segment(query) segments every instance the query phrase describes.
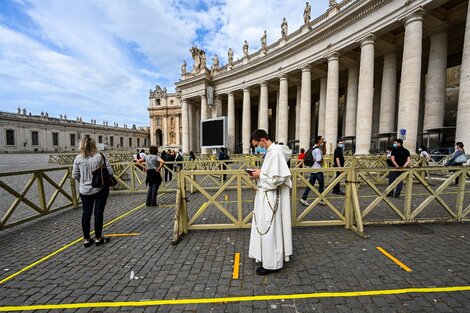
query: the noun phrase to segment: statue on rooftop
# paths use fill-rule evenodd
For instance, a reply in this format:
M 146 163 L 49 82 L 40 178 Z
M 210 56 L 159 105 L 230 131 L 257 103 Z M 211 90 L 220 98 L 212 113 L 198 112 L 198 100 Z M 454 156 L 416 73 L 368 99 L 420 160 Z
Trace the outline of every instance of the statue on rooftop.
M 329 0 L 329 6 L 331 7 L 337 5 L 337 4 L 336 0 Z
M 267 52 L 267 32 L 265 29 L 264 32 L 261 38 L 261 50 L 265 52 Z
M 284 16 L 283 21 L 281 25 L 281 36 L 284 38 L 286 38 L 288 33 L 288 24 L 286 19 Z
M 26 110 L 24 107 L 22 110 L 23 115 L 26 115 Z
M 228 54 L 228 62 L 229 66 L 233 66 L 233 50 L 230 48 L 229 47 Z
M 304 24 L 306 24 L 310 21 L 311 17 L 311 7 L 309 3 L 310 2 L 306 2 L 306 7 L 305 7 L 303 15 L 304 19 Z
M 212 65 L 211 69 L 213 70 L 217 70 L 219 67 L 219 59 L 217 55 L 216 53 L 212 59 Z
M 248 58 L 249 54 L 248 50 L 249 48 L 247 40 L 246 39 L 243 46 L 243 50 L 244 56 Z
M 17 109 L 17 114 L 21 114 L 21 109 L 19 106 Z
M 181 66 L 181 74 L 182 76 L 186 75 L 186 65 L 187 67 L 185 59 L 183 63 Z
M 196 47 L 198 46 L 193 46 L 190 50 L 192 57 L 194 61 L 192 72 L 193 74 L 197 74 L 199 73 L 201 69 L 205 69 L 206 65 L 206 56 L 204 51 L 198 48 Z

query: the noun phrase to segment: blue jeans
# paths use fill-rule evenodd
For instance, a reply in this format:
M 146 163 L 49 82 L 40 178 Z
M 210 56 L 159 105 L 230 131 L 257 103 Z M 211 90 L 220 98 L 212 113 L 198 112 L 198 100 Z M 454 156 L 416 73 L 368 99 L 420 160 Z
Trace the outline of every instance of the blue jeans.
M 315 184 L 316 180 L 318 180 L 319 186 L 319 192 L 322 193 L 324 189 L 324 177 L 322 172 L 318 172 L 314 173 L 311 173 L 309 180 L 309 182 L 313 187 Z M 302 199 L 306 200 L 310 191 L 310 187 L 306 187 L 302 197 Z
M 393 183 L 403 172 L 395 171 L 389 173 L 389 185 Z M 397 186 L 395 192 L 393 190 L 388 194 L 391 195 L 399 196 L 403 187 L 403 181 L 401 181 Z
M 107 200 L 109 193 L 109 188 L 104 188 L 97 193 L 90 195 L 86 195 L 80 194 L 81 199 L 83 208 L 82 217 L 82 225 L 83 235 L 85 239 L 90 239 L 90 225 L 91 217 L 94 210 L 94 221 L 95 237 L 100 239 L 102 235 L 103 221 L 104 209 L 106 205 Z
M 156 202 L 158 190 L 159 188 L 159 184 L 156 182 L 149 183 L 146 204 L 148 206 L 156 206 L 157 204 L 157 200 Z

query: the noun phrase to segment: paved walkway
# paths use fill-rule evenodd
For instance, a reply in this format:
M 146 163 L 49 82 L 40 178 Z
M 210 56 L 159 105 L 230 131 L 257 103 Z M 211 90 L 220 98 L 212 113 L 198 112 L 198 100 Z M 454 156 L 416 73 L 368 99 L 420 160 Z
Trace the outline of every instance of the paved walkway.
M 71 312 L 286 312 L 468 312 L 470 305 L 469 224 L 372 227 L 366 229 L 370 239 L 362 239 L 350 231 L 340 227 L 308 228 L 296 228 L 293 232 L 294 256 L 281 272 L 265 277 L 255 275 L 256 264 L 248 256 L 249 230 L 192 231 L 176 246 L 170 245 L 174 212 L 174 195 L 167 194 L 160 197 L 161 208 L 143 206 L 145 194 L 135 195 L 114 195 L 109 200 L 105 214 L 106 234 L 129 235 L 113 237 L 111 242 L 101 247 L 84 248 L 81 240 L 80 209 L 64 211 L 0 232 L 0 312 L 7 306 L 26 306 L 25 310 L 45 312 L 60 304 L 54 312 L 64 311 Z M 234 256 L 237 251 L 241 255 L 239 280 L 233 279 Z M 412 270 L 408 273 L 376 248 L 381 247 Z M 461 286 L 468 291 L 438 290 L 434 287 L 450 287 Z M 410 291 L 404 288 L 419 288 Z M 370 294 L 360 295 L 369 290 Z

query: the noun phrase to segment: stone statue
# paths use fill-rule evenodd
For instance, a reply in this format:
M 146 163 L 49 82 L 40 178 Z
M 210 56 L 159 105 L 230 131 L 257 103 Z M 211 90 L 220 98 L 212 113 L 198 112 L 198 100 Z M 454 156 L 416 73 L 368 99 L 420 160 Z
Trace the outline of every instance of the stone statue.
M 167 89 L 165 86 L 162 90 L 162 97 L 166 98 L 167 96 Z
M 329 6 L 331 7 L 337 5 L 337 4 L 336 0 L 329 0 Z
M 206 68 L 206 56 L 204 51 L 195 46 L 190 49 L 190 50 L 192 57 L 194 61 L 192 72 L 194 74 L 196 74 L 200 72 L 200 70 Z
M 181 66 L 181 74 L 182 76 L 186 75 L 186 62 L 185 60 Z
M 24 107 L 22 110 L 23 115 L 26 115 L 26 110 Z
M 48 118 L 49 118 L 48 112 L 45 112 L 45 117 Z
M 233 50 L 230 48 L 229 47 L 228 54 L 228 62 L 229 66 L 233 66 Z
M 82 122 L 82 117 L 79 117 L 79 121 Z
M 78 123 L 80 121 L 79 117 L 77 117 L 76 120 Z
M 287 37 L 288 31 L 288 24 L 285 17 L 284 16 L 283 21 L 281 25 L 281 35 L 283 38 Z
M 63 119 L 63 115 L 61 113 L 60 115 L 60 119 Z
M 64 120 L 67 120 L 67 116 L 68 115 L 64 114 Z
M 267 32 L 265 29 L 263 35 L 261 38 L 261 47 L 262 51 L 267 52 Z
M 40 115 L 42 116 L 40 117 L 44 117 L 44 112 L 42 110 Z
M 248 50 L 249 48 L 247 40 L 246 39 L 243 46 L 243 50 L 244 56 L 248 58 L 249 54 L 248 55 Z
M 219 59 L 217 55 L 216 53 L 212 59 L 212 65 L 211 69 L 213 70 L 217 70 L 219 67 Z
M 306 2 L 306 7 L 305 7 L 303 15 L 304 19 L 304 24 L 306 24 L 310 21 L 311 17 L 311 7 L 309 3 L 310 2 Z
M 21 114 L 21 110 L 19 106 L 17 109 L 17 114 Z
M 201 69 L 205 69 L 206 67 L 206 56 L 204 52 L 201 55 Z

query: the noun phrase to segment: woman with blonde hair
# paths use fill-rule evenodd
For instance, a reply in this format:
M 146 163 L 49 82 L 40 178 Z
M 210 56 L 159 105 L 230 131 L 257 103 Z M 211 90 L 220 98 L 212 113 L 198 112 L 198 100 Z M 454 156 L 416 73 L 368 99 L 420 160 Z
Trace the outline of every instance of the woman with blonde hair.
M 109 193 L 109 187 L 101 187 L 97 188 L 92 186 L 93 172 L 99 168 L 104 163 L 109 175 L 114 175 L 113 170 L 108 161 L 102 154 L 97 152 L 96 142 L 93 138 L 85 137 L 80 142 L 79 150 L 80 154 L 76 156 L 73 164 L 72 177 L 79 182 L 79 190 L 83 208 L 82 219 L 82 227 L 85 247 L 89 247 L 94 243 L 99 246 L 110 241 L 110 238 L 102 236 L 103 220 L 103 215 Z M 94 214 L 95 240 L 91 239 L 90 234 L 90 223 L 93 210 Z

